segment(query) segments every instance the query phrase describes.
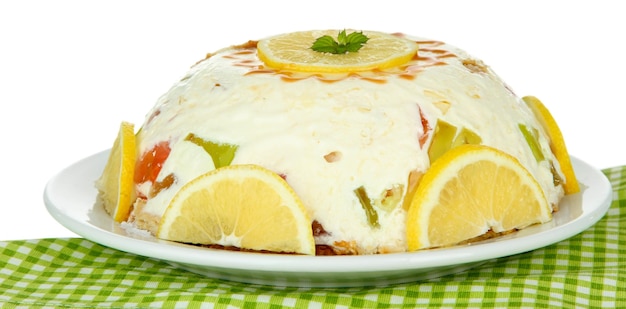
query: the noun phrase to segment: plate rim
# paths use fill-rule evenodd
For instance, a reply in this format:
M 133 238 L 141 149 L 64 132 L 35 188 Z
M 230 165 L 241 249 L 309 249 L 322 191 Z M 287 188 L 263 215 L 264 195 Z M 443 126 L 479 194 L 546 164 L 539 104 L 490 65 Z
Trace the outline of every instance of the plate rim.
M 594 182 L 587 189 L 597 190 L 601 197 L 589 211 L 563 225 L 544 231 L 518 238 L 439 249 L 412 252 L 356 256 L 305 256 L 238 252 L 185 245 L 157 239 L 147 240 L 106 230 L 82 219 L 59 206 L 59 198 L 55 190 L 68 185 L 68 177 L 76 171 L 86 173 L 83 168 L 92 167 L 107 156 L 110 150 L 105 150 L 82 159 L 64 168 L 49 180 L 44 189 L 44 202 L 47 210 L 57 222 L 82 237 L 105 246 L 126 252 L 170 262 L 229 270 L 293 273 L 364 273 L 406 270 L 425 270 L 479 262 L 513 255 L 542 248 L 579 234 L 599 221 L 606 213 L 610 207 L 612 199 L 612 187 L 607 177 L 599 170 L 572 155 L 571 159 L 577 174 L 581 171 Z M 505 252 L 497 252 L 506 243 L 514 242 L 518 245 Z M 553 236 L 548 232 L 561 231 L 570 226 L 566 233 Z M 93 203 L 84 206 L 83 210 L 88 212 L 94 207 Z M 92 184 L 96 179 L 91 179 Z

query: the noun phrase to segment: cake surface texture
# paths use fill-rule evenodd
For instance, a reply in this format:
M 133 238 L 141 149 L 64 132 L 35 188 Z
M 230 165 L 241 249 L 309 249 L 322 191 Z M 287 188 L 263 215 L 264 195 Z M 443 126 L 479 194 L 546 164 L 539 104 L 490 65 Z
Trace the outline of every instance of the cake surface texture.
M 134 205 L 128 221 L 138 228 L 157 234 L 160 220 L 174 196 L 187 183 L 201 175 L 227 165 L 251 164 L 261 166 L 281 176 L 298 196 L 310 217 L 316 246 L 326 246 L 336 254 L 369 254 L 407 251 L 406 223 L 408 194 L 435 160 L 451 147 L 461 144 L 480 144 L 495 148 L 513 156 L 535 178 L 549 204 L 556 209 L 564 193 L 562 185 L 554 180 L 564 178 L 559 163 L 550 149 L 550 140 L 532 111 L 490 67 L 461 49 L 439 41 L 399 34 L 392 35 L 416 43 L 418 52 L 404 63 L 387 68 L 345 72 L 308 72 L 269 66 L 259 58 L 256 41 L 221 49 L 193 65 L 185 76 L 160 97 L 136 134 L 137 163 L 134 173 Z M 378 220 L 374 226 L 361 201 L 364 197 L 370 201 Z M 529 146 L 529 131 L 533 135 L 535 149 Z M 226 247 L 236 245 L 225 240 L 220 245 Z M 539 151 L 545 159 L 540 161 L 534 152 Z

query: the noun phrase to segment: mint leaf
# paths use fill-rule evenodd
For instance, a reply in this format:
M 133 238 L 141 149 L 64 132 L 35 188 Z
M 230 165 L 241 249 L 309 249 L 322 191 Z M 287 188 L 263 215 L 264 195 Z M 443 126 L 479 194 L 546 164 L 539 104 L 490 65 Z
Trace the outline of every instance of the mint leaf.
M 311 48 L 313 50 L 319 52 L 329 53 L 336 54 L 344 54 L 350 52 L 356 52 L 362 48 L 365 43 L 370 39 L 361 32 L 353 32 L 347 35 L 345 30 L 343 30 L 338 33 L 337 40 L 328 35 L 325 35 L 316 39 Z
M 329 53 L 336 53 L 338 47 L 338 43 L 330 36 L 326 35 L 316 39 L 311 48 L 315 51 Z
M 349 52 L 355 52 L 359 50 L 369 39 L 368 37 L 362 34 L 362 32 L 354 32 L 350 34 L 349 34 L 346 39 L 346 46 Z
M 345 45 L 347 42 L 346 37 L 346 33 L 345 29 L 341 31 L 340 31 L 338 35 L 338 40 L 339 45 Z

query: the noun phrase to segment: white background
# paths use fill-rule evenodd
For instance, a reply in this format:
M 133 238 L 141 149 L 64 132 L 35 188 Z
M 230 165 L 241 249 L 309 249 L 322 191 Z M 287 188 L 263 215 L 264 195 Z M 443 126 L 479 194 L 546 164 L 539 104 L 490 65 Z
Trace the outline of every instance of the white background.
M 487 63 L 520 95 L 535 95 L 544 101 L 559 123 L 572 154 L 598 168 L 626 164 L 626 144 L 623 108 L 626 104 L 626 16 L 619 1 L 423 1 L 389 0 L 373 2 L 363 1 L 269 1 L 74 1 L 57 0 L 53 1 L 0 1 L 0 162 L 0 240 L 76 236 L 55 221 L 46 210 L 42 198 L 44 186 L 51 177 L 73 162 L 110 147 L 122 119 L 140 125 L 157 98 L 182 76 L 193 63 L 219 48 L 279 33 L 310 29 L 345 28 L 399 32 L 441 40 L 459 46 Z

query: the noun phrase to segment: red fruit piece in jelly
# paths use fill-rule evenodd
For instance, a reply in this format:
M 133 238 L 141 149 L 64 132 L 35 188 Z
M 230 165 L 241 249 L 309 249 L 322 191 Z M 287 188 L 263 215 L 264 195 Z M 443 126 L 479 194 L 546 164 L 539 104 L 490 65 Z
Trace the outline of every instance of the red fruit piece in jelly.
M 136 164 L 134 178 L 134 182 L 138 184 L 150 181 L 154 183 L 165 161 L 169 155 L 171 150 L 168 141 L 164 141 L 157 144 L 151 149 L 142 154 Z

